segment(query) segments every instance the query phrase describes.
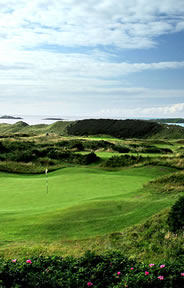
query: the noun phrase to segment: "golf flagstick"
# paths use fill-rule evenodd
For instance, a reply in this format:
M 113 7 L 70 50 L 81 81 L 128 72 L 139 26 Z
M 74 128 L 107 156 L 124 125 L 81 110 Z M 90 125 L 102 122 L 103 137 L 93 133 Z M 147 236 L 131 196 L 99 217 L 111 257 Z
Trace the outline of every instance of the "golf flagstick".
M 48 170 L 47 167 L 45 171 L 46 177 L 46 193 L 48 193 L 48 176 L 47 172 L 48 174 Z

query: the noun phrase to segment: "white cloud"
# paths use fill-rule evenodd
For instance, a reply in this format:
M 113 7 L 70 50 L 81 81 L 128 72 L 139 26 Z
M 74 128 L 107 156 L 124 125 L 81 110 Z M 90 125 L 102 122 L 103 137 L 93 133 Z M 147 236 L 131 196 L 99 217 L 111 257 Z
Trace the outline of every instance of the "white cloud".
M 182 16 L 184 12 L 184 4 L 183 0 L 156 0 L 148 3 L 147 0 L 118 1 L 114 0 L 96 1 L 81 1 L 77 0 L 65 1 L 56 0 L 48 1 L 35 0 L 31 1 L 7 1 L 6 6 L 4 0 L 1 4 L 3 9 L 0 15 L 0 27 L 6 37 L 6 42 L 18 48 L 27 47 L 33 47 L 43 44 L 54 44 L 68 46 L 81 46 L 114 45 L 121 48 L 137 48 L 150 47 L 155 45 L 155 41 L 154 37 L 184 29 Z M 8 14 L 8 9 L 13 12 Z
M 34 0 L 30 1 L 24 0 L 0 0 L 0 78 L 1 100 L 7 99 L 8 106 L 13 99 L 22 101 L 22 107 L 28 107 L 32 101 L 37 101 L 37 103 L 47 105 L 53 100 L 56 106 L 60 103 L 69 107 L 67 101 L 79 102 L 81 106 L 89 100 L 89 104 L 84 104 L 90 109 L 94 104 L 92 99 L 98 99 L 98 103 L 106 105 L 104 98 L 111 99 L 115 106 L 123 104 L 123 98 L 129 108 L 131 99 L 158 99 L 162 97 L 166 99 L 176 96 L 181 99 L 184 95 L 182 90 L 168 90 L 150 89 L 143 87 L 131 86 L 131 80 L 125 80 L 124 76 L 145 71 L 180 69 L 184 69 L 184 61 L 172 61 L 152 63 L 141 63 L 117 62 L 116 53 L 122 52 L 124 48 L 129 49 L 137 49 L 155 47 L 157 43 L 157 36 L 184 30 L 184 0 L 158 0 L 152 1 L 142 0 L 123 0 L 119 1 L 113 0 Z M 118 48 L 113 51 L 113 47 Z
M 144 114 L 148 114 L 149 116 L 149 114 L 154 115 L 157 113 L 159 113 L 159 115 L 170 115 L 174 114 L 178 112 L 184 112 L 184 103 L 177 103 L 179 104 L 174 104 L 174 105 L 158 107 L 146 108 L 142 110 L 143 115 Z
M 124 117 L 135 117 L 133 118 L 140 117 L 145 117 L 149 118 L 154 117 L 159 118 L 178 117 L 182 117 L 182 116 L 184 112 L 184 103 L 179 103 L 168 106 L 166 106 L 150 107 L 142 109 L 141 107 L 136 108 L 122 109 L 105 109 L 97 112 L 96 114 L 97 116 L 102 115 L 105 117 L 115 117 L 119 116 Z
M 76 53 L 56 53 L 44 51 L 22 51 L 14 51 L 10 54 L 0 48 L 1 51 L 0 56 L 0 72 L 2 76 L 0 78 L 0 83 L 14 79 L 22 81 L 26 79 L 33 81 L 37 79 L 44 82 L 47 78 L 50 82 L 56 80 L 62 81 L 63 77 L 73 78 L 73 77 L 85 79 L 87 78 L 102 79 L 116 78 L 124 75 L 146 71 L 158 70 L 179 69 L 184 68 L 184 61 L 159 62 L 157 63 L 145 63 L 109 62 L 108 57 L 105 53 L 97 52 L 88 55 Z
M 183 0 L 162 0 L 161 2 L 157 0 L 151 2 L 147 6 L 147 0 L 141 0 L 122 1 L 108 0 L 101 1 L 93 0 L 84 1 L 74 0 L 67 1 L 51 0 L 38 0 L 28 1 L 22 0 L 18 1 L 8 0 L 6 2 L 1 0 L 0 25 L 0 64 L 9 65 L 20 63 L 31 64 L 34 70 L 39 69 L 58 70 L 62 74 L 70 73 L 92 77 L 110 77 L 113 75 L 124 75 L 130 73 L 158 69 L 170 69 L 183 67 L 184 62 L 138 63 L 133 64 L 127 63 L 113 63 L 111 58 L 115 56 L 110 53 L 101 52 L 99 48 L 93 51 L 91 55 L 86 56 L 83 52 L 77 53 L 63 54 L 55 53 L 59 47 L 67 46 L 76 47 L 85 46 L 94 48 L 97 45 L 114 45 L 120 48 L 129 48 L 133 49 L 146 48 L 156 45 L 156 36 L 177 31 L 184 29 L 183 20 L 184 4 Z M 48 52 L 48 45 L 56 45 L 56 49 Z M 36 51 L 32 51 L 33 47 Z
M 135 63 L 131 64 L 125 62 L 121 63 L 109 62 L 105 54 L 99 55 L 104 59 L 100 61 L 98 53 L 92 54 L 91 55 L 55 53 L 44 51 L 15 51 L 9 55 L 5 53 L 0 53 L 0 79 L 1 95 L 7 97 L 7 101 L 12 101 L 12 99 L 20 99 L 24 102 L 38 101 L 43 102 L 47 100 L 48 102 L 61 100 L 70 101 L 74 103 L 77 101 L 81 103 L 84 101 L 90 103 L 96 101 L 99 103 L 105 102 L 105 99 L 112 100 L 115 106 L 122 105 L 126 102 L 128 108 L 132 100 L 138 99 L 142 101 L 155 101 L 152 99 L 159 99 L 164 98 L 166 99 L 175 97 L 180 98 L 184 97 L 184 90 L 154 89 L 150 89 L 143 87 L 130 87 L 130 83 L 123 79 L 124 75 L 146 71 L 184 68 L 184 62 Z

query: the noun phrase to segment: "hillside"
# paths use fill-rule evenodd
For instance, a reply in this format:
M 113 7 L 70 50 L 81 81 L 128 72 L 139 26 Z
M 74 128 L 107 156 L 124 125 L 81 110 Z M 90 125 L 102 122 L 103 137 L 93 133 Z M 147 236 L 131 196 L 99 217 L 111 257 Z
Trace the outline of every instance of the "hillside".
M 68 135 L 83 136 L 103 134 L 111 135 L 111 136 L 119 138 L 166 138 L 170 139 L 175 138 L 183 138 L 184 134 L 184 129 L 183 127 L 161 124 L 154 122 L 143 120 L 134 120 L 130 119 L 124 120 L 100 119 L 88 119 L 86 120 L 81 120 L 73 122 L 72 124 L 66 127 Z
M 21 134 L 35 135 L 50 133 L 61 134 L 66 134 L 66 132 L 64 132 L 66 126 L 70 124 L 70 122 L 64 121 L 58 121 L 52 124 L 46 125 L 48 124 L 44 124 L 30 125 L 22 121 L 20 121 L 13 124 L 5 124 L 7 123 L 0 124 L 0 133 L 1 135 L 5 135 L 18 134 L 21 136 Z
M 20 121 L 14 124 L 0 124 L 0 134 L 3 135 L 11 136 L 11 134 L 26 134 L 31 136 L 36 135 L 42 134 L 53 133 L 58 135 L 73 136 L 105 135 L 110 135 L 110 136 L 123 139 L 124 138 L 157 138 L 179 139 L 183 138 L 184 134 L 184 127 L 177 126 L 173 125 L 160 124 L 156 122 L 149 121 L 143 120 L 134 120 L 130 119 L 124 120 L 102 119 L 85 119 L 87 120 L 71 121 L 58 121 L 54 123 L 49 125 L 43 124 L 33 125 L 29 125 L 22 121 Z

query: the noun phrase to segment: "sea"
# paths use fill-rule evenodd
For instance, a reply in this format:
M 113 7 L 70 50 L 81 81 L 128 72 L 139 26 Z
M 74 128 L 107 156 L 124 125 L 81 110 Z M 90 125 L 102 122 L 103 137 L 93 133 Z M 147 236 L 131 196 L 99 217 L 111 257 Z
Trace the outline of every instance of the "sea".
M 25 122 L 30 125 L 45 124 L 51 124 L 59 120 L 46 120 L 46 118 L 58 118 L 63 120 L 61 121 L 72 121 L 88 119 L 95 119 L 106 118 L 120 120 L 130 119 L 134 119 L 149 120 L 150 118 L 143 117 L 145 118 L 137 117 L 105 117 L 87 116 L 67 116 L 57 115 L 53 116 L 47 115 L 10 115 L 16 117 L 20 117 L 23 119 L 0 119 L 0 124 L 3 123 L 14 124 L 19 121 L 21 121 Z M 166 124 L 173 125 L 178 125 L 184 127 L 184 123 L 177 123 L 179 124 L 172 123 L 168 123 Z M 4 115 L 5 114 L 0 114 L 0 117 Z
M 47 115 L 12 115 L 11 113 L 11 116 L 16 117 L 20 117 L 23 119 L 0 119 L 0 123 L 2 123 L 15 124 L 16 122 L 21 121 L 25 122 L 30 125 L 45 124 L 51 124 L 57 121 L 59 120 L 46 120 L 46 118 L 58 118 L 63 120 L 61 121 L 72 121 L 86 119 L 90 117 L 70 116 L 65 116 L 57 115 L 53 116 Z M 1 115 L 0 113 L 0 117 L 5 115 L 6 114 Z

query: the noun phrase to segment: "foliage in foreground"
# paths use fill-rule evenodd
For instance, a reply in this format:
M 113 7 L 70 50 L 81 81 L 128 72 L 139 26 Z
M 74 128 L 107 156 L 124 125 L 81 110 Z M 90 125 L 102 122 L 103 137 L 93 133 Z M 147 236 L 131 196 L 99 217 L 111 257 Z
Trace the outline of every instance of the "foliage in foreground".
M 180 288 L 184 286 L 184 268 L 183 263 L 171 262 L 164 261 L 158 264 L 151 263 L 149 264 L 142 264 L 134 260 L 130 260 L 117 252 L 113 252 L 102 255 L 96 255 L 88 251 L 83 257 L 78 258 L 70 257 L 62 258 L 57 256 L 45 257 L 34 257 L 20 261 L 15 259 L 9 260 L 0 260 L 0 288 L 19 287 L 40 287 L 38 288 L 46 287 L 57 288 L 55 287 L 72 288 L 95 287 L 101 288 L 110 287 L 108 288 L 133 287 L 170 287 Z

